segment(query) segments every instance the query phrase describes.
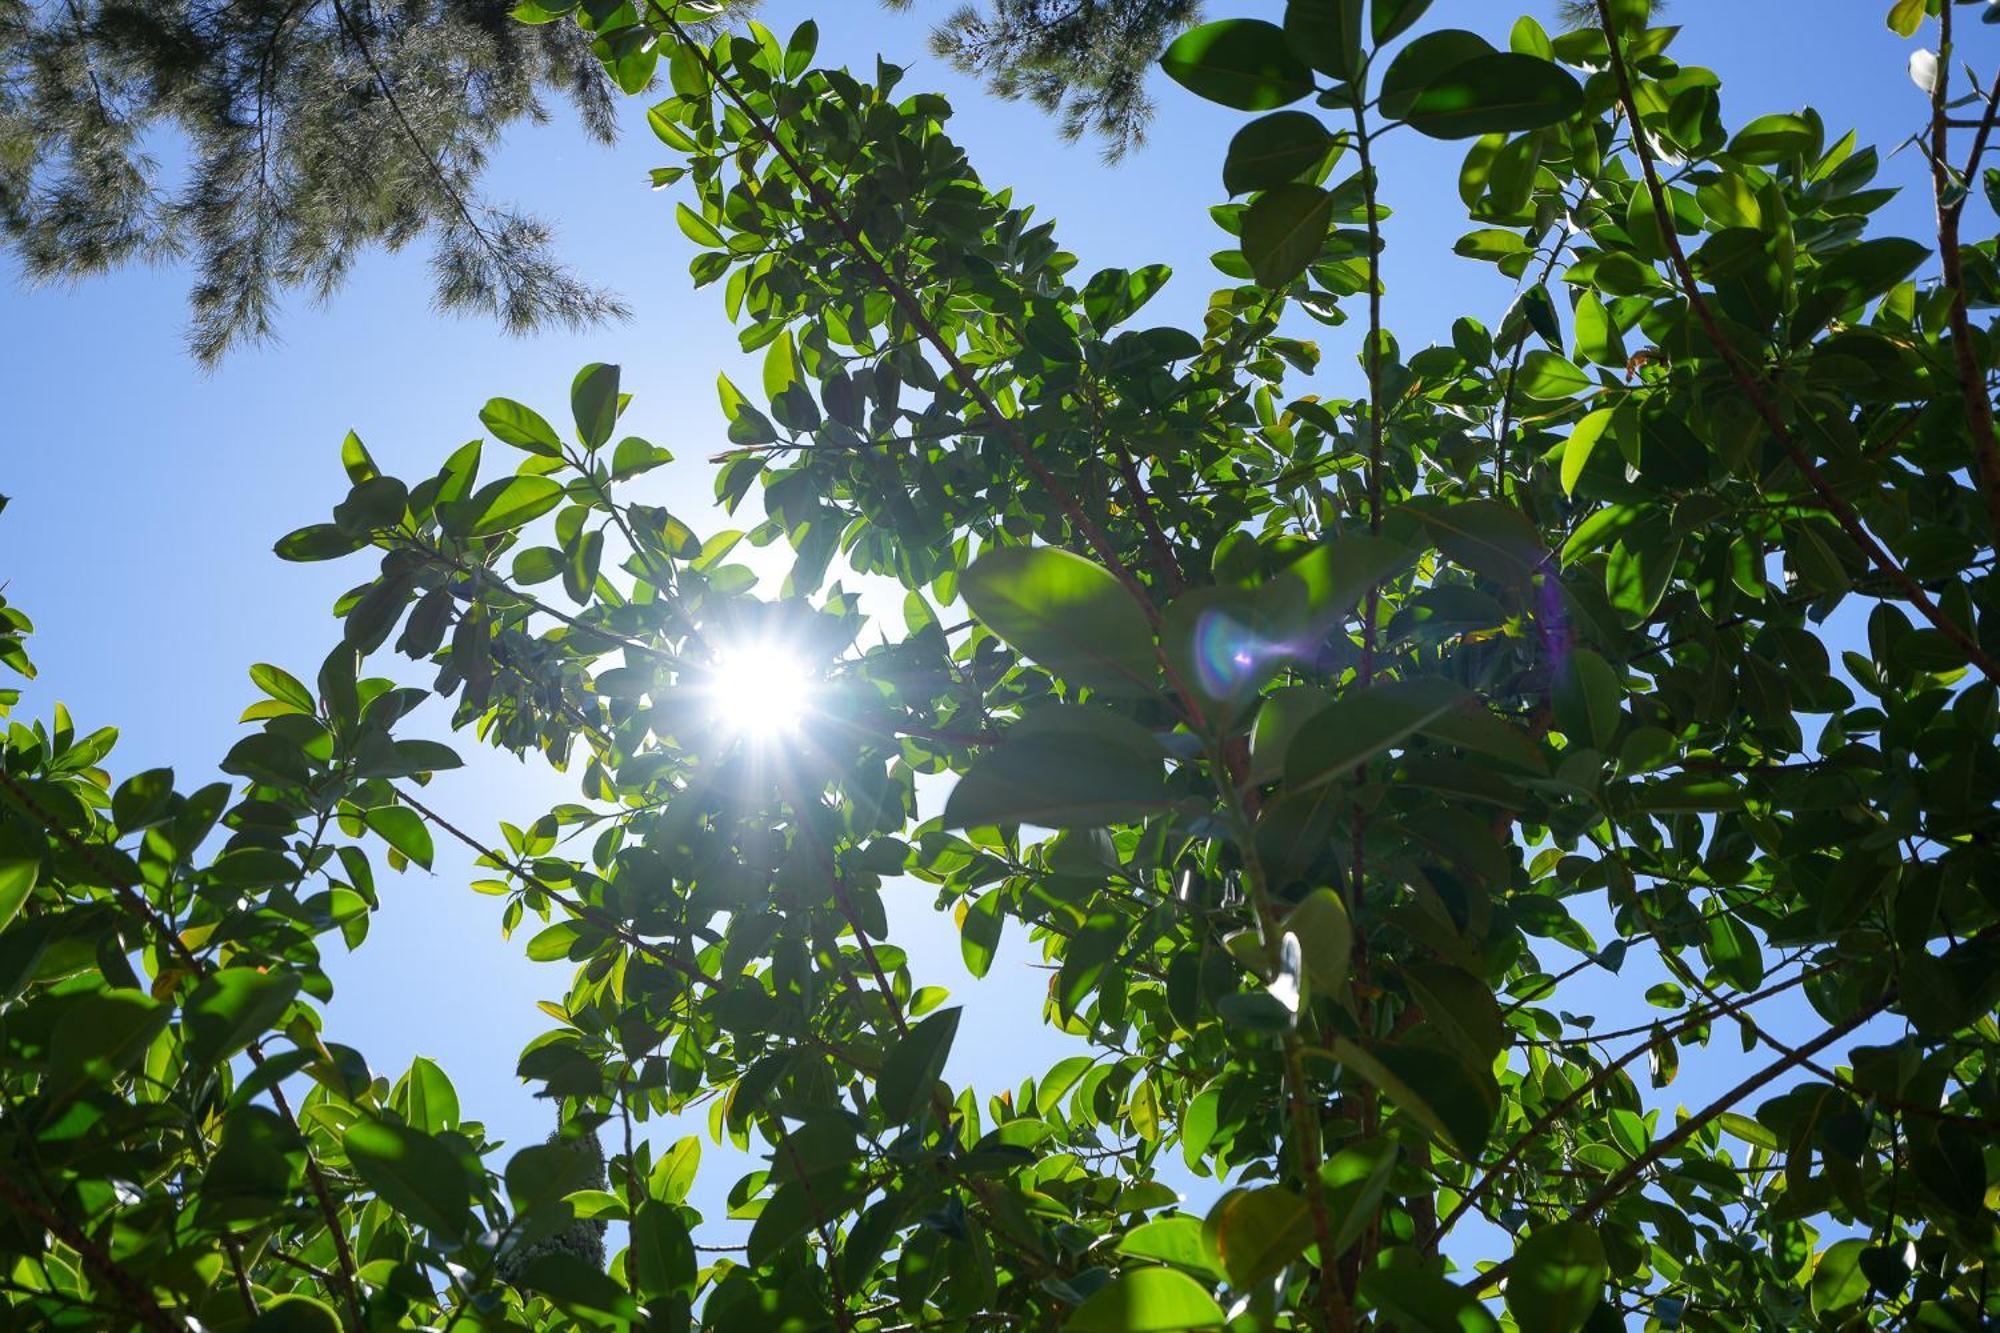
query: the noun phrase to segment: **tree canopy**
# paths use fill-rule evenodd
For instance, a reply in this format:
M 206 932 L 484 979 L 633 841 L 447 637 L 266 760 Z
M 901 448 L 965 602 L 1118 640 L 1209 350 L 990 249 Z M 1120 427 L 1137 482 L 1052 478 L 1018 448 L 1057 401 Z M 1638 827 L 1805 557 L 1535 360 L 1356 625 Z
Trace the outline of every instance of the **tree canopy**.
M 483 194 L 486 164 L 510 127 L 552 118 L 551 98 L 565 103 L 590 139 L 613 141 L 618 96 L 652 90 L 655 58 L 602 35 L 622 29 L 631 6 L 486 0 L 240 0 L 221 6 L 184 0 L 0 0 L 0 236 L 32 279 L 67 282 L 142 261 L 191 260 L 189 350 L 204 364 L 274 334 L 285 295 L 329 300 L 364 252 L 429 240 L 436 304 L 441 311 L 487 315 L 515 333 L 620 320 L 628 311 L 620 296 L 574 273 L 547 222 Z M 1138 137 L 1149 110 L 1142 81 L 1164 43 L 1193 19 L 1191 0 L 1117 0 L 1074 7 L 1001 0 L 991 14 L 965 5 L 937 29 L 936 45 L 1010 95 L 1021 90 L 1119 148 Z M 686 20 L 706 35 L 759 0 L 711 0 Z
M 1522 18 L 1505 49 L 1434 21 L 1426 0 L 1291 0 L 1281 22 L 1227 16 L 1178 36 L 1160 62 L 1181 90 L 1246 115 L 1219 167 L 1220 286 L 1194 329 L 1147 322 L 1161 266 L 1080 271 L 1049 225 L 982 178 L 948 134 L 951 106 L 885 63 L 866 73 L 815 67 L 817 30 L 697 32 L 695 3 L 586 15 L 600 56 L 660 67 L 658 180 L 762 380 L 719 385 L 729 433 L 714 486 L 742 528 L 705 533 L 635 494 L 669 451 L 623 431 L 620 369 L 584 366 L 567 405 L 486 402 L 483 438 L 402 479 L 345 439 L 346 495 L 276 545 L 284 560 L 352 562 L 334 651 L 302 674 L 264 663 L 222 781 L 184 791 L 166 770 L 111 776 L 112 731 L 11 722 L 0 783 L 0 1299 L 24 1326 L 185 1329 L 596 1328 L 1522 1329 L 1983 1329 L 1996 1318 L 2000 820 L 2000 464 L 1992 418 L 1995 240 L 1962 235 L 2000 113 L 2000 82 L 1957 90 L 1965 7 L 1900 0 L 1887 13 L 1931 102 L 1919 157 L 1936 233 L 1882 235 L 1883 159 L 1812 109 L 1731 121 L 1718 79 L 1636 0 L 1603 0 L 1565 32 Z M 503 1153 L 433 1063 L 386 1076 L 338 1039 L 321 950 L 395 908 L 377 869 L 430 864 L 442 839 L 474 851 L 505 930 L 571 981 L 518 1070 L 561 1114 L 558 1140 Z M 1384 247 L 1376 162 L 1410 133 L 1464 143 L 1462 254 L 1518 281 L 1508 309 L 1459 317 L 1447 344 L 1406 350 L 1382 321 L 1381 292 L 1407 258 Z M 890 933 L 884 890 L 899 875 L 929 886 L 975 976 L 1022 942 L 1049 970 L 1039 1019 L 1085 1046 L 1014 1089 L 947 1081 L 961 1010 Z M 405 723 L 434 694 L 462 735 L 574 774 L 579 799 L 491 832 L 442 819 L 425 787 L 459 758 Z M 718 1249 L 691 1196 L 703 1140 L 650 1141 L 647 1123 L 687 1111 L 757 1163 L 727 1194 L 748 1241 Z M 808 705 L 791 730 L 756 735 L 712 706 L 735 671 L 789 662 Z M 1670 977 L 1603 1022 L 1567 998 L 1643 954 Z M 899 581 L 903 625 L 865 625 L 845 571 Z M 1673 1105 L 1684 1059 L 1740 1070 L 1716 1097 Z M 745 540 L 793 552 L 776 589 L 732 557 Z M 1 602 L 0 662 L 27 671 L 27 617 Z M 1340 393 L 1310 322 L 1358 362 Z M 423 669 L 430 692 L 369 671 L 387 653 Z M 590 1261 L 597 1222 L 625 1224 L 608 1267 Z

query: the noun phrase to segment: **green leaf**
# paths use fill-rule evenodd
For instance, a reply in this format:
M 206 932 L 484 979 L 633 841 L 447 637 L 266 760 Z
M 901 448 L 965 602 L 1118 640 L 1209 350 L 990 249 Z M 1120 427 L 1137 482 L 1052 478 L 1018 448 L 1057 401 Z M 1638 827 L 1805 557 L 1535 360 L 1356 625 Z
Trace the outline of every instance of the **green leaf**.
M 1361 71 L 1363 15 L 1366 0 L 1287 0 L 1283 32 L 1293 48 L 1314 67 L 1344 81 L 1351 80 Z
M 1359 1140 L 1342 1149 L 1322 1164 L 1320 1175 L 1329 1213 L 1334 1222 L 1331 1247 L 1335 1256 L 1343 1255 L 1379 1217 L 1379 1206 L 1399 1156 L 1396 1145 L 1385 1138 Z
M 526 945 L 525 954 L 531 961 L 544 962 L 555 961 L 569 957 L 573 947 L 583 935 L 583 931 L 576 923 L 569 921 L 558 921 L 540 930 Z
M 1259 599 L 1272 605 L 1276 613 L 1294 618 L 1280 627 L 1285 634 L 1311 638 L 1324 634 L 1355 610 L 1370 588 L 1391 581 L 1415 563 L 1421 553 L 1406 544 L 1362 533 L 1346 533 L 1317 542 L 1259 590 Z
M 684 234 L 697 244 L 706 248 L 717 249 L 723 248 L 726 243 L 720 231 L 685 203 L 677 203 L 676 208 L 676 220 Z
M 1108 269 L 1094 274 L 1084 287 L 1082 297 L 1085 316 L 1098 334 L 1104 334 L 1142 308 L 1165 285 L 1172 272 L 1166 265 L 1154 264 L 1136 270 Z
M 1496 1106 L 1488 1077 L 1483 1084 L 1456 1059 L 1440 1051 L 1413 1045 L 1381 1045 L 1369 1049 L 1336 1035 L 1331 1052 L 1334 1057 L 1389 1098 L 1402 1111 L 1468 1159 L 1476 1158 L 1486 1143 Z
M 1658 608 L 1669 586 L 1681 549 L 1681 537 L 1665 521 L 1657 519 L 1636 524 L 1624 531 L 1614 543 L 1605 567 L 1605 591 L 1611 605 L 1627 628 L 1643 625 Z
M 1165 1264 L 1213 1281 L 1221 1281 L 1225 1276 L 1220 1257 L 1215 1251 L 1200 1220 L 1185 1215 L 1153 1218 L 1126 1232 L 1116 1245 L 1117 1252 L 1125 1257 Z
M 1172 804 L 1163 776 L 1164 753 L 1149 732 L 1126 719 L 1101 709 L 1079 706 L 1047 707 L 1012 729 L 1001 744 L 980 757 L 950 793 L 944 816 L 948 828 L 1025 823 L 1053 828 L 1082 828 L 1141 819 Z
M 1323 248 L 1331 223 L 1335 198 L 1327 191 L 1309 185 L 1281 185 L 1258 196 L 1250 205 L 1242 220 L 1242 251 L 1260 285 L 1273 289 L 1285 286 L 1302 274 Z
M 587 449 L 596 450 L 611 438 L 622 405 L 619 392 L 620 368 L 615 365 L 592 363 L 581 370 L 573 381 L 571 397 L 573 416 L 578 436 Z
M 1459 66 L 1479 57 L 1497 54 L 1491 44 L 1475 33 L 1460 29 L 1441 29 L 1415 38 L 1393 60 L 1383 78 L 1378 100 L 1379 110 L 1390 119 L 1401 120 L 1428 84 L 1443 79 Z
M 1210 1216 L 1209 1226 L 1233 1290 L 1245 1290 L 1278 1274 L 1314 1241 L 1313 1221 L 1305 1200 L 1293 1191 L 1278 1185 L 1228 1193 Z
M 1225 190 L 1232 195 L 1277 188 L 1316 170 L 1328 157 L 1337 141 L 1314 114 L 1298 111 L 1279 111 L 1249 122 L 1232 138 L 1225 159 L 1223 173 Z
M 294 530 L 278 540 L 274 547 L 275 553 L 282 559 L 293 562 L 312 562 L 338 558 L 359 550 L 368 543 L 366 535 L 346 531 L 332 523 L 310 525 Z
M 885 1058 L 876 1088 L 878 1103 L 890 1124 L 909 1123 L 929 1106 L 934 1089 L 943 1071 L 962 1012 L 958 1006 L 935 1012 L 911 1028 Z
M 1524 359 L 1516 380 L 1516 388 L 1528 397 L 1544 401 L 1561 401 L 1591 387 L 1591 379 L 1568 359 L 1545 349 L 1538 349 L 1528 353 Z
M 786 329 L 769 345 L 762 370 L 763 387 L 767 398 L 775 400 L 800 380 L 800 370 L 796 341 L 790 329 Z
M 1560 473 L 1560 478 L 1565 494 L 1572 494 L 1598 442 L 1613 419 L 1614 409 L 1600 408 L 1588 414 L 1573 427 L 1563 446 Z
M 1056 980 L 1055 995 L 1059 1012 L 1067 1019 L 1083 1010 L 1085 1000 L 1102 979 L 1106 967 L 1118 954 L 1129 934 L 1129 925 L 1123 918 L 1107 913 L 1099 913 L 1087 919 L 1074 934 L 1064 949 L 1062 965 Z
M 1576 648 L 1559 667 L 1553 699 L 1557 724 L 1574 744 L 1591 746 L 1609 754 L 1622 721 L 1623 682 L 1618 672 L 1593 649 Z
M 1868 1245 L 1867 1239 L 1849 1238 L 1835 1242 L 1817 1258 L 1809 1284 L 1810 1305 L 1814 1313 L 1822 1315 L 1834 1314 L 1857 1305 L 1868 1295 L 1870 1283 L 1860 1268 L 1860 1260 Z
M 1576 114 L 1583 106 L 1583 89 L 1576 79 L 1558 65 L 1534 56 L 1510 52 L 1499 52 L 1467 60 L 1427 83 L 1410 101 L 1401 118 L 1424 135 L 1442 139 L 1461 139 L 1496 133 L 1517 133 L 1559 123 Z
M 281 668 L 268 664 L 259 663 L 250 668 L 249 673 L 253 682 L 273 699 L 288 705 L 299 714 L 313 716 L 317 710 L 316 700 L 311 692 L 303 683 Z
M 675 1142 L 655 1163 L 647 1181 L 648 1192 L 654 1198 L 672 1204 L 684 1203 L 697 1174 L 701 1155 L 701 1140 L 694 1136 L 687 1136 Z
M 1507 1043 L 1508 1033 L 1502 1013 L 1488 985 L 1464 970 L 1446 964 L 1410 963 L 1402 968 L 1405 982 L 1419 1003 L 1430 1031 L 1462 1055 L 1468 1067 L 1488 1067 Z
M 39 872 L 39 861 L 31 859 L 0 859 L 0 932 L 4 932 L 23 906 L 36 885 Z
M 1899 36 L 1907 39 L 1915 35 L 1925 16 L 1927 0 L 1895 0 L 1886 18 L 1887 27 Z
M 1751 929 L 1729 912 L 1719 911 L 1711 916 L 1708 923 L 1707 955 L 1711 965 L 1722 978 L 1739 991 L 1748 992 L 1756 990 L 1764 981 L 1765 969 L 1761 947 Z
M 991 889 L 967 906 L 961 926 L 960 942 L 963 959 L 969 972 L 976 978 L 983 978 L 989 972 L 1006 919 L 999 889 Z
M 293 1293 L 278 1296 L 264 1302 L 257 1318 L 246 1326 L 247 1333 L 340 1333 L 341 1327 L 338 1315 L 332 1306 L 309 1295 Z
M 1441 1273 L 1438 1260 L 1420 1253 L 1415 1246 L 1399 1246 L 1382 1251 L 1375 1266 L 1361 1273 L 1361 1290 L 1370 1303 L 1396 1318 L 1398 1328 L 1438 1333 L 1498 1333 L 1500 1325 L 1487 1310 L 1456 1283 Z
M 1608 1268 L 1604 1247 L 1596 1228 L 1587 1220 L 1575 1219 L 1546 1224 L 1533 1231 L 1516 1249 L 1505 1292 L 1505 1304 L 1522 1328 L 1553 1333 L 1577 1333 L 1602 1299 Z
M 650 1199 L 641 1203 L 633 1220 L 631 1245 L 637 1274 L 637 1293 L 644 1298 L 677 1293 L 691 1294 L 696 1282 L 697 1260 L 691 1237 L 677 1210 L 657 1200 Z
M 1579 297 L 1574 314 L 1575 345 L 1577 354 L 1595 365 L 1621 370 L 1629 364 L 1630 358 L 1617 325 L 1596 291 L 1586 291 Z
M 266 973 L 250 967 L 228 967 L 212 973 L 197 986 L 184 1005 L 182 1017 L 189 1059 L 213 1066 L 240 1052 L 279 1021 L 300 992 L 302 978 L 292 973 Z
M 1373 0 L 1371 22 L 1373 40 L 1378 47 L 1387 44 L 1416 23 L 1430 6 L 1433 0 Z
M 564 486 L 548 477 L 529 475 L 498 480 L 483 488 L 468 501 L 473 516 L 468 532 L 471 537 L 485 537 L 513 531 L 546 513 L 560 503 L 564 495 Z
M 456 1091 L 448 1076 L 436 1063 L 425 1057 L 419 1056 L 413 1058 L 402 1088 L 400 1104 L 411 1126 L 429 1134 L 457 1128 L 460 1116 L 460 1106 Z
M 367 812 L 364 823 L 383 838 L 395 849 L 426 870 L 431 868 L 434 852 L 431 835 L 423 819 L 414 811 L 404 806 L 381 806 Z
M 437 1139 L 409 1127 L 376 1119 L 361 1119 L 348 1128 L 342 1143 L 355 1172 L 390 1205 L 417 1224 L 443 1237 L 455 1239 L 464 1236 L 470 1219 L 471 1185 L 463 1162 Z
M 1795 114 L 1777 113 L 1758 117 L 1738 131 L 1729 142 L 1728 153 L 1740 161 L 1756 165 L 1774 165 L 1796 157 L 1816 154 L 1821 135 L 1811 122 Z
M 1202 25 L 1176 39 L 1160 59 L 1161 66 L 1170 77 L 1200 97 L 1240 110 L 1260 111 L 1283 106 L 1311 94 L 1316 86 L 1312 70 L 1293 51 L 1282 28 L 1265 20 L 1229 19 Z
M 1153 693 L 1157 672 L 1152 633 L 1140 605 L 1113 575 L 1087 559 L 1054 547 L 1005 547 L 987 551 L 960 578 L 960 593 L 975 616 L 1010 646 L 1064 680 L 1115 693 L 1144 695 Z
M 516 1285 L 547 1297 L 566 1311 L 612 1316 L 629 1327 L 637 1312 L 632 1300 L 617 1282 L 579 1256 L 564 1249 L 553 1249 L 533 1257 L 515 1280 Z
M 1333 889 L 1321 888 L 1313 891 L 1297 904 L 1285 918 L 1284 929 L 1297 937 L 1300 943 L 1303 963 L 1311 993 L 1318 995 L 1340 994 L 1348 983 L 1353 941 L 1352 923 L 1343 900 Z
M 1221 1328 L 1227 1324 L 1226 1315 L 1205 1288 L 1188 1275 L 1171 1268 L 1141 1267 L 1122 1272 L 1084 1301 L 1063 1327 L 1073 1333 L 1177 1333 L 1182 1330 Z
M 358 485 L 381 475 L 364 443 L 356 433 L 349 431 L 343 440 L 341 447 L 341 462 L 351 484 Z
M 172 1018 L 172 1008 L 136 989 L 108 988 L 66 997 L 48 1037 L 49 1066 L 40 1091 L 51 1107 L 59 1107 L 89 1088 L 107 1086 L 137 1063 Z
M 1286 783 L 1293 792 L 1342 778 L 1360 765 L 1404 741 L 1433 720 L 1473 699 L 1460 685 L 1429 676 L 1353 690 L 1302 725 L 1287 750 Z
M 479 414 L 481 421 L 495 437 L 508 444 L 535 455 L 554 458 L 562 456 L 562 441 L 548 422 L 531 409 L 510 399 L 496 397 L 488 401 Z
M 380 529 L 393 528 L 405 518 L 408 490 L 399 479 L 378 476 L 355 485 L 345 500 L 335 506 L 333 513 L 335 525 L 343 530 L 360 534 L 370 534 Z
M 1498 582 L 1524 584 L 1548 566 L 1548 554 L 1534 525 L 1516 507 L 1491 500 L 1465 500 L 1452 503 L 1414 501 L 1405 508 L 1417 516 L 1444 554 L 1455 563 Z

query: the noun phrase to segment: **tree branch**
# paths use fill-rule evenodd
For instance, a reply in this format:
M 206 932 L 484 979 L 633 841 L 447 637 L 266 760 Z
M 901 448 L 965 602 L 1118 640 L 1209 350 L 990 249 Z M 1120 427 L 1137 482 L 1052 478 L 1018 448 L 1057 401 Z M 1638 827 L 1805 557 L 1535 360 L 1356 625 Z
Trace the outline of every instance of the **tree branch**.
M 1699 287 L 1671 221 L 1673 215 L 1639 116 L 1628 70 L 1608 0 L 1595 0 L 1622 106 L 1631 125 L 1633 151 L 1638 160 L 1657 216 L 1663 220 L 1660 229 L 1677 279 L 1693 311 L 1738 386 L 1841 527 L 1872 564 L 1890 578 L 1905 598 L 1991 681 L 2000 685 L 2000 665 L 1965 629 L 1952 620 L 1911 576 L 1883 549 L 1844 498 L 1831 485 L 1799 443 L 1749 364 L 1726 338 Z

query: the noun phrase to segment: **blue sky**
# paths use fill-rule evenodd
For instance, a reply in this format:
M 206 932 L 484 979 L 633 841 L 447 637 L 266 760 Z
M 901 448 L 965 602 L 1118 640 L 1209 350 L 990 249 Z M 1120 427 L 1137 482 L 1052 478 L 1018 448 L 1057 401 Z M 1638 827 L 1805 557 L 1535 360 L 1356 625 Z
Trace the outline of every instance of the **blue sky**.
M 335 452 L 345 430 L 358 430 L 388 472 L 427 476 L 449 449 L 480 432 L 476 411 L 490 395 L 510 395 L 560 417 L 572 373 L 589 360 L 618 362 L 636 399 L 625 424 L 679 456 L 643 493 L 706 532 L 729 524 L 713 508 L 708 456 L 724 443 L 714 377 L 744 367 L 715 289 L 692 291 L 685 272 L 691 248 L 670 220 L 673 191 L 650 192 L 645 169 L 668 161 L 633 101 L 620 146 L 603 150 L 564 123 L 514 134 L 494 164 L 487 191 L 557 222 L 563 247 L 584 273 L 621 291 L 637 313 L 630 323 L 582 334 L 511 340 L 484 323 L 435 316 L 422 251 L 367 257 L 328 309 L 293 301 L 278 344 L 236 353 L 214 374 L 203 374 L 180 351 L 187 273 L 176 267 L 129 271 L 64 289 L 27 289 L 9 268 L 0 394 L 14 422 L 0 452 L 0 490 L 14 498 L 0 525 L 0 580 L 39 626 L 31 649 L 42 669 L 20 717 L 66 700 L 82 726 L 120 726 L 119 772 L 170 763 L 187 786 L 209 779 L 253 693 L 244 669 L 262 660 L 309 675 L 337 632 L 328 607 L 360 565 L 283 565 L 269 551 L 276 536 L 322 517 L 346 490 Z M 1108 168 L 1091 142 L 1063 146 L 1033 107 L 998 102 L 924 54 L 924 26 L 948 7 L 938 0 L 892 15 L 863 0 L 830 5 L 767 0 L 764 19 L 781 34 L 817 10 L 823 63 L 870 63 L 878 51 L 912 69 L 904 88 L 944 90 L 959 110 L 951 126 L 984 177 L 1052 216 L 1083 269 L 1167 261 L 1178 275 L 1152 309 L 1160 320 L 1194 320 L 1219 277 L 1206 261 L 1225 241 L 1205 211 L 1219 201 L 1222 148 L 1242 118 L 1156 81 L 1161 110 L 1148 148 Z M 468 1113 L 517 1145 L 541 1137 L 549 1120 L 511 1073 L 519 1047 L 547 1024 L 531 1002 L 561 996 L 568 976 L 499 939 L 496 901 L 468 893 L 469 865 L 456 848 L 441 848 L 436 872 L 389 879 L 366 947 L 331 966 L 338 988 L 327 1028 L 393 1076 L 418 1052 L 439 1060 L 455 1080 Z M 1904 73 L 1911 46 L 1882 27 L 1888 0 L 1678 0 L 1671 16 L 1686 26 L 1674 55 L 1719 70 L 1728 123 L 1815 104 L 1835 135 L 1852 126 L 1886 153 L 1923 121 L 1925 100 Z M 1398 131 L 1382 147 L 1385 200 L 1392 208 L 1387 316 L 1406 352 L 1443 337 L 1460 312 L 1496 323 L 1511 291 L 1489 268 L 1449 253 L 1466 224 L 1453 186 L 1462 149 Z M 929 892 L 912 883 L 897 904 L 920 981 L 949 985 L 968 1006 L 952 1074 L 993 1093 L 1050 1063 L 1053 1040 L 1027 1035 L 1045 975 L 1005 960 L 978 984 L 964 974 L 949 918 L 928 918 Z M 443 812 L 483 834 L 573 794 L 569 780 L 482 751 L 462 742 L 470 766 L 433 787 Z M 1731 1033 L 1693 1054 L 1669 1097 L 1696 1104 L 1743 1070 Z M 1500 41 L 1520 6 L 1485 0 L 1439 0 L 1423 26 L 1475 26 Z M 1639 996 L 1656 975 L 1635 953 L 1623 977 L 1586 993 L 1607 1026 L 1643 1007 Z M 1304 326 L 1328 351 L 1317 391 L 1353 392 L 1354 324 L 1336 331 Z M 1886 210 L 1883 224 L 1922 237 L 1929 211 L 1920 187 Z M 1965 50 L 1987 69 L 2000 54 L 2000 30 L 1966 24 Z M 1921 187 L 1924 162 L 1910 149 L 1888 159 L 1887 177 Z M 1212 0 L 1210 16 L 1276 13 L 1279 4 Z M 734 1173 L 722 1170 L 703 1185 L 713 1216 Z

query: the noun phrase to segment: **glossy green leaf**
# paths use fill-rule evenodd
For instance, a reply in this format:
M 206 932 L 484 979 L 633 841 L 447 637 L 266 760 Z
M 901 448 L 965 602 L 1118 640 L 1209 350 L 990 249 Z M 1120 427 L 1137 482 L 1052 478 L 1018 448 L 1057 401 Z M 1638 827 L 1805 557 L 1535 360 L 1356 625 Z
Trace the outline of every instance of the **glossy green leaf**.
M 622 405 L 619 391 L 620 371 L 619 366 L 598 363 L 585 366 L 575 378 L 572 387 L 572 408 L 578 437 L 587 449 L 594 450 L 608 442 L 615 428 L 618 415 Z
M 1283 287 L 1301 275 L 1322 250 L 1333 216 L 1333 195 L 1316 187 L 1305 185 L 1281 185 L 1264 192 L 1253 201 L 1243 219 L 1242 250 L 1259 284 L 1272 288 Z
M 368 811 L 365 819 L 368 827 L 381 836 L 395 849 L 423 868 L 429 869 L 435 853 L 430 832 L 422 817 L 406 806 L 384 806 Z
M 270 973 L 247 967 L 228 967 L 210 974 L 194 990 L 183 1006 L 182 1017 L 189 1058 L 214 1065 L 238 1053 L 279 1021 L 300 992 L 301 980 L 297 975 Z
M 1224 188 L 1232 195 L 1281 187 L 1317 170 L 1333 151 L 1337 142 L 1317 116 L 1301 111 L 1278 111 L 1252 121 L 1236 133 L 1230 143 L 1223 165 Z
M 876 1092 L 884 1114 L 895 1124 L 912 1120 L 927 1107 L 950 1052 L 962 1010 L 954 1007 L 937 1011 L 916 1024 L 898 1042 L 885 1059 Z
M 1614 414 L 1612 409 L 1601 408 L 1591 412 L 1573 427 L 1563 446 L 1560 474 L 1561 483 L 1566 494 L 1572 494 L 1598 443 L 1611 424 Z
M 1126 1232 L 1117 1245 L 1118 1253 L 1129 1258 L 1169 1265 L 1210 1281 L 1222 1281 L 1226 1275 L 1221 1261 L 1200 1220 L 1186 1215 L 1153 1218 Z
M 1465 705 L 1471 698 L 1463 688 L 1438 678 L 1416 678 L 1351 692 L 1302 725 L 1287 751 L 1286 782 L 1294 791 L 1345 777 L 1372 758 L 1404 742 L 1442 714 Z
M 490 536 L 514 531 L 551 510 L 562 501 L 564 491 L 560 483 L 544 476 L 519 476 L 491 483 L 467 501 L 473 514 L 469 526 L 469 535 L 476 537 Z
M 1056 674 L 1113 693 L 1151 693 L 1157 674 L 1151 631 L 1139 605 L 1116 578 L 1099 566 L 1067 551 L 1046 547 L 1004 547 L 986 552 L 965 571 L 960 582 L 962 596 L 976 617 L 1010 646 Z
M 984 977 L 989 971 L 1003 931 L 1006 918 L 1000 894 L 996 888 L 982 895 L 968 906 L 961 923 L 960 938 L 962 956 L 968 970 L 975 978 Z
M 39 861 L 26 859 L 9 859 L 0 862 L 0 932 L 4 932 L 22 908 L 35 887 L 39 873 Z
M 480 419 L 494 436 L 504 442 L 539 456 L 560 457 L 563 443 L 552 426 L 536 412 L 522 404 L 506 398 L 493 398 L 480 411 Z
M 1204 1286 L 1185 1274 L 1170 1268 L 1142 1267 L 1125 1270 L 1083 1302 L 1062 1327 L 1075 1333 L 1175 1333 L 1180 1330 L 1223 1328 L 1227 1323 L 1224 1313 Z
M 170 1020 L 172 1009 L 140 991 L 124 988 L 109 987 L 67 997 L 49 1035 L 50 1057 L 40 1094 L 51 1107 L 59 1107 L 92 1087 L 106 1086 L 132 1068 Z
M 408 1215 L 413 1222 L 447 1239 L 462 1236 L 470 1222 L 471 1183 L 462 1161 L 438 1139 L 404 1125 L 373 1119 L 360 1119 L 348 1128 L 341 1143 L 354 1171 L 394 1207 Z
M 1243 1291 L 1279 1273 L 1314 1241 L 1314 1224 L 1304 1197 L 1282 1186 L 1267 1186 L 1237 1191 L 1225 1196 L 1210 1216 L 1208 1226 L 1232 1287 Z
M 1161 58 L 1161 66 L 1171 78 L 1202 98 L 1240 110 L 1266 110 L 1286 105 L 1311 93 L 1315 85 L 1312 70 L 1294 53 L 1281 27 L 1258 19 L 1227 19 L 1202 25 L 1176 39 Z
M 1506 1306 L 1523 1328 L 1547 1329 L 1552 1333 L 1572 1333 L 1583 1328 L 1602 1298 L 1608 1267 L 1604 1246 L 1595 1227 L 1581 1218 L 1543 1224 L 1532 1231 L 1517 1249 L 1505 1292 Z
M 1516 133 L 1559 123 L 1578 113 L 1583 104 L 1583 88 L 1570 73 L 1550 61 L 1509 51 L 1473 57 L 1431 80 L 1409 101 L 1399 118 L 1430 138 L 1460 139 L 1495 133 Z

